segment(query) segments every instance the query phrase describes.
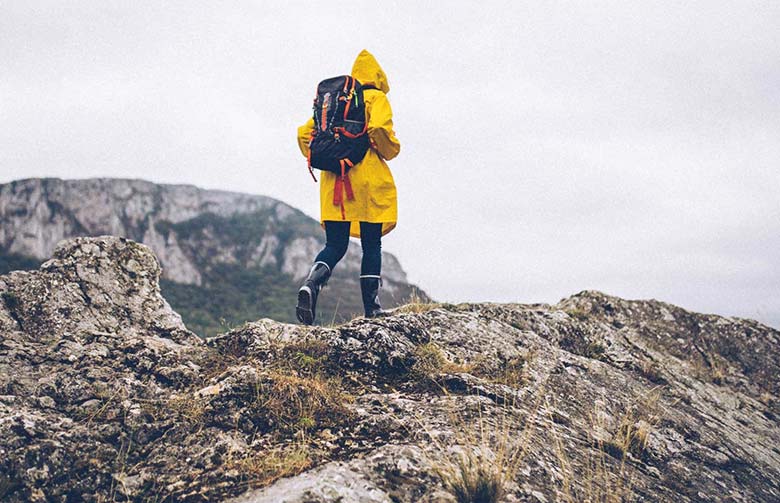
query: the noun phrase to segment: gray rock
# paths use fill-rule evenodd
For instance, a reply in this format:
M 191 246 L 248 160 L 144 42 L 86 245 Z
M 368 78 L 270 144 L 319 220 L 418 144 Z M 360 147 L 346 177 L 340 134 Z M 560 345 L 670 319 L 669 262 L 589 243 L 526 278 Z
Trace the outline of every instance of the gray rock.
M 656 301 L 628 301 L 596 292 L 583 292 L 553 305 L 486 304 L 428 305 L 396 310 L 387 319 L 358 319 L 332 328 L 296 326 L 259 319 L 204 342 L 187 330 L 159 293 L 160 266 L 148 247 L 119 237 L 96 237 L 64 241 L 40 270 L 0 276 L 0 500 L 13 502 L 42 501 L 422 502 L 454 502 L 453 487 L 462 471 L 496 482 L 503 489 L 499 501 L 780 501 L 780 401 L 780 332 L 755 322 L 694 313 Z

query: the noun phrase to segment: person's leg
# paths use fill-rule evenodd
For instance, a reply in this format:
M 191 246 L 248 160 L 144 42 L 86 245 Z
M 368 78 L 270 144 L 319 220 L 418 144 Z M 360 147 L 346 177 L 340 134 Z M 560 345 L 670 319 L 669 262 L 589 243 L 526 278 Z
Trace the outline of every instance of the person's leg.
M 325 263 L 331 271 L 346 253 L 349 243 L 349 236 L 350 222 L 342 221 L 325 221 L 326 243 L 324 247 L 315 258 L 315 263 L 320 262 Z
M 361 243 L 363 250 L 360 279 L 362 298 L 366 317 L 375 317 L 384 314 L 379 303 L 378 297 L 379 289 L 381 285 L 381 239 L 382 223 L 376 223 L 360 222 L 361 234 Z
M 349 234 L 350 222 L 325 221 L 326 239 L 326 245 L 317 256 L 308 276 L 298 292 L 298 299 L 296 309 L 296 316 L 301 323 L 308 325 L 313 324 L 316 316 L 316 302 L 320 290 L 327 282 L 335 266 L 346 253 L 349 243 Z

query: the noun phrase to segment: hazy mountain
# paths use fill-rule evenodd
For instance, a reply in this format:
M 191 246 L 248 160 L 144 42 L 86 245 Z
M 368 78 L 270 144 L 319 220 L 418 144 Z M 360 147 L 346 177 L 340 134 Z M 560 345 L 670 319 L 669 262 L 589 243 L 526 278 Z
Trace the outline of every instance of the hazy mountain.
M 161 262 L 163 292 L 174 308 L 182 315 L 187 326 L 203 336 L 244 321 L 266 317 L 282 321 L 294 321 L 295 291 L 307 273 L 313 258 L 324 242 L 324 235 L 317 221 L 288 205 L 270 197 L 204 189 L 188 185 L 164 185 L 141 180 L 104 178 L 79 180 L 45 179 L 22 179 L 0 185 L 0 272 L 33 268 L 50 256 L 59 240 L 80 236 L 117 235 L 149 245 Z M 326 289 L 319 307 L 319 322 L 342 321 L 362 312 L 358 280 L 361 256 L 359 243 L 354 242 Z M 385 252 L 383 256 L 384 287 L 380 298 L 388 308 L 408 298 L 415 288 L 407 282 L 406 275 L 395 257 Z

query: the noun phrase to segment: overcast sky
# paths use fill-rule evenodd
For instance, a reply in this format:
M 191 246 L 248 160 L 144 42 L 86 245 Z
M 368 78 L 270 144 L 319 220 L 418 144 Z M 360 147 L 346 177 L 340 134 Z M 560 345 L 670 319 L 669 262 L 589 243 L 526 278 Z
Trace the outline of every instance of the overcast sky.
M 24 177 L 128 177 L 269 195 L 319 217 L 318 193 L 295 143 L 295 129 L 308 118 L 315 86 L 323 78 L 349 72 L 355 56 L 364 47 L 373 52 L 387 73 L 401 155 L 390 163 L 399 191 L 399 226 L 384 239 L 384 249 L 397 255 L 411 278 L 439 301 L 553 302 L 587 288 L 629 298 L 656 298 L 699 311 L 749 317 L 780 326 L 780 2 L 519 2 L 390 2 L 195 2 L 0 0 L 0 183 Z

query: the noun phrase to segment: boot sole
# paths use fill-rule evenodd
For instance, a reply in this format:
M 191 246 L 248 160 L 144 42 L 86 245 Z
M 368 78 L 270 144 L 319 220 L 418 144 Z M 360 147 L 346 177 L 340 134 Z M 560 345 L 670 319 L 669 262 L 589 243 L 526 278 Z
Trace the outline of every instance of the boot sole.
M 298 297 L 296 309 L 296 315 L 298 320 L 303 324 L 308 325 L 312 325 L 314 321 L 314 315 L 311 304 L 311 291 L 305 286 L 298 291 Z

